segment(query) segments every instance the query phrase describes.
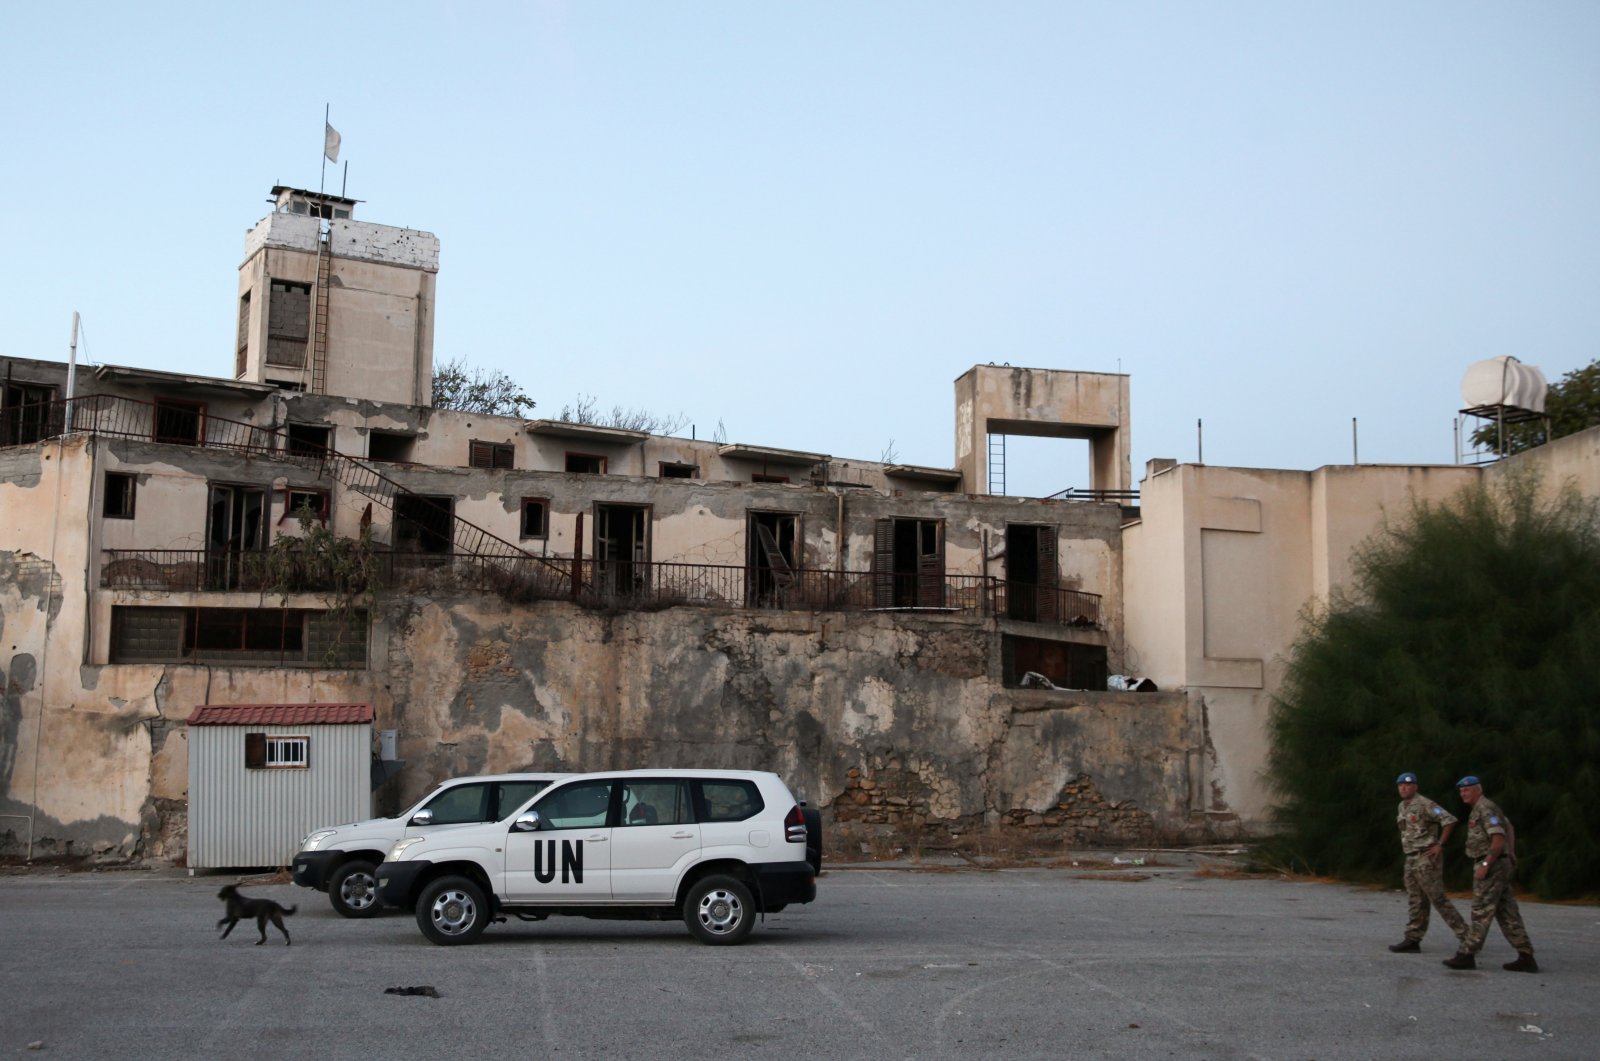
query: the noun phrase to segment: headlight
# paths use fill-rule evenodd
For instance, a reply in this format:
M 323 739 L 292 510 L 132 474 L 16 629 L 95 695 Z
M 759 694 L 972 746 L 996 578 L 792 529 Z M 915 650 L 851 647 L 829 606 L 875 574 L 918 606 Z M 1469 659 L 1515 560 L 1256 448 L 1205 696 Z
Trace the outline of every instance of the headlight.
M 301 850 L 315 850 L 324 842 L 336 834 L 334 829 L 313 831 L 302 841 Z
M 426 837 L 413 837 L 397 841 L 391 848 L 384 861 L 398 861 L 403 857 L 405 852 L 412 847 L 425 841 Z

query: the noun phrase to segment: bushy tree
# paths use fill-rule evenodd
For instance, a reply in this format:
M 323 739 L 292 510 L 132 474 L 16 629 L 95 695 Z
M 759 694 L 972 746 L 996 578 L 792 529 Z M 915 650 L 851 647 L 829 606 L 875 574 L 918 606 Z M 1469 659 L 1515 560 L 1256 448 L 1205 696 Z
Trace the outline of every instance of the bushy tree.
M 1600 424 L 1600 359 L 1570 371 L 1548 389 L 1546 399 L 1546 414 L 1549 420 L 1549 438 L 1545 438 L 1545 424 L 1536 420 L 1503 426 L 1506 453 L 1516 453 Z M 1501 426 L 1491 422 L 1476 429 L 1470 437 L 1475 446 L 1492 448 L 1496 446 Z
M 1353 588 L 1307 619 L 1271 715 L 1270 779 L 1279 798 L 1275 857 L 1299 869 L 1359 879 L 1398 879 L 1401 859 L 1393 813 L 1398 800 L 1393 779 L 1405 769 L 1418 772 L 1422 790 L 1466 821 L 1453 784 L 1461 776 L 1475 773 L 1517 826 L 1520 883 L 1549 898 L 1600 893 L 1600 832 L 1592 825 L 1600 800 L 1600 521 L 1595 506 L 1571 491 L 1542 496 L 1538 479 L 1522 475 L 1468 489 L 1443 504 L 1417 503 L 1358 550 Z M 1458 847 L 1464 823 L 1448 850 L 1447 872 L 1456 887 L 1468 884 L 1468 866 Z
M 507 373 L 497 370 L 489 370 L 467 364 L 464 359 L 456 358 L 436 367 L 433 374 L 433 408 L 503 416 L 523 416 L 537 405 Z

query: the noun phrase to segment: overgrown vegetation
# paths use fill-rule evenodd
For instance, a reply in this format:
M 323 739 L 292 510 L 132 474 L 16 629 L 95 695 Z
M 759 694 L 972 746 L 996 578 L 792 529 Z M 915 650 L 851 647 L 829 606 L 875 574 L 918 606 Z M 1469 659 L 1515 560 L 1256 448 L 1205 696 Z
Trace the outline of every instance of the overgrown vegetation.
M 1279 797 L 1279 836 L 1266 855 L 1290 870 L 1358 879 L 1398 881 L 1401 860 L 1393 813 L 1398 799 L 1393 780 L 1403 770 L 1417 771 L 1423 792 L 1466 820 L 1453 783 L 1467 773 L 1483 777 L 1486 794 L 1504 808 L 1517 827 L 1520 883 L 1547 898 L 1574 897 L 1600 892 L 1600 835 L 1591 824 L 1600 789 L 1600 516 L 1575 490 L 1542 497 L 1537 479 L 1524 475 L 1469 489 L 1442 504 L 1416 504 L 1357 551 L 1353 588 L 1312 617 L 1292 653 L 1285 682 L 1272 711 L 1270 779 Z M 1454 888 L 1470 883 L 1459 827 L 1447 853 L 1447 875 Z
M 502 416 L 524 416 L 537 405 L 508 374 L 498 370 L 489 370 L 467 364 L 463 358 L 456 358 L 436 367 L 433 374 L 433 408 Z
M 335 633 L 326 650 L 323 662 L 331 667 L 342 664 L 348 647 L 345 634 L 355 626 L 366 626 L 382 574 L 381 561 L 373 546 L 370 525 L 364 520 L 357 538 L 339 537 L 309 505 L 302 505 L 294 514 L 303 532 L 298 536 L 279 534 L 263 554 L 262 592 L 279 596 L 280 606 L 286 606 L 292 592 L 316 592 L 323 601 L 336 623 Z
M 609 411 L 602 411 L 594 395 L 580 394 L 575 402 L 563 405 L 557 419 L 565 422 L 608 427 L 660 435 L 669 435 L 679 430 L 689 422 L 686 414 L 680 413 L 670 416 L 657 414 L 641 408 L 613 405 Z
M 1586 366 L 1570 371 L 1548 389 L 1546 400 L 1546 413 L 1550 421 L 1549 438 L 1545 438 L 1545 425 L 1538 420 L 1504 426 L 1506 453 L 1516 453 L 1600 424 L 1600 358 Z M 1491 421 L 1474 431 L 1470 439 L 1478 447 L 1495 448 L 1500 427 Z

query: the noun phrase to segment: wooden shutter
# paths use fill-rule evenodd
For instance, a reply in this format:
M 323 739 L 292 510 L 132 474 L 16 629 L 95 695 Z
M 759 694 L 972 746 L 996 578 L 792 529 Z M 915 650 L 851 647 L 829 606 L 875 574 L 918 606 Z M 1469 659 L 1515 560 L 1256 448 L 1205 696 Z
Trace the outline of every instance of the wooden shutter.
M 880 519 L 875 521 L 874 536 L 873 577 L 874 607 L 892 607 L 894 603 L 894 519 Z
M 918 528 L 918 571 L 917 604 L 922 607 L 942 607 L 944 603 L 945 580 L 944 571 L 942 521 L 922 521 Z
M 245 733 L 245 768 L 250 769 L 265 769 L 267 765 L 267 738 L 264 732 Z
M 1060 596 L 1057 591 L 1059 584 L 1057 545 L 1057 528 L 1053 526 L 1037 528 L 1038 572 L 1038 622 L 1060 622 Z

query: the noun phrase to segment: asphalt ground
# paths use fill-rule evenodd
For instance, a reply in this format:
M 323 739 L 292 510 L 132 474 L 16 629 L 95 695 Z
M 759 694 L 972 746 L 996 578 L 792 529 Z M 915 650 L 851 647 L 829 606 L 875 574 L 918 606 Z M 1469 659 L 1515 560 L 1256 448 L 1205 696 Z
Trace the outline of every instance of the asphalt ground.
M 1135 870 L 838 868 L 823 875 L 817 902 L 770 916 L 745 946 L 713 948 L 695 942 L 680 923 L 610 922 L 571 918 L 491 926 L 477 945 L 447 948 L 426 943 L 407 914 L 354 922 L 333 914 L 325 896 L 289 885 L 246 885 L 245 892 L 297 905 L 288 948 L 274 929 L 259 947 L 253 923 L 217 939 L 218 887 L 237 877 L 137 871 L 74 873 L 36 871 L 0 876 L 0 1058 L 339 1058 L 547 1056 L 573 1058 L 1589 1058 L 1600 1056 L 1600 907 L 1527 903 L 1522 906 L 1543 970 L 1532 976 L 1499 969 L 1513 954 L 1494 929 L 1476 972 L 1451 972 L 1438 964 L 1454 950 L 1447 929 L 1436 923 L 1419 954 L 1391 955 L 1405 918 L 1404 894 L 1329 884 L 1197 875 L 1192 865 L 1152 865 Z M 427 985 L 440 997 L 387 995 L 385 988 Z

